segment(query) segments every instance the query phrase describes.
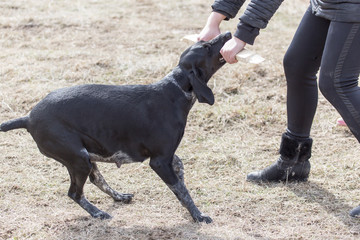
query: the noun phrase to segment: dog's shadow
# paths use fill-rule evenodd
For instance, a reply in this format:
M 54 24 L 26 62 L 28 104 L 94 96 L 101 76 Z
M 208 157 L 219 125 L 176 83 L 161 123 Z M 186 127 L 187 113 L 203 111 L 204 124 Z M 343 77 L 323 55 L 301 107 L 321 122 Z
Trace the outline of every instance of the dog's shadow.
M 141 221 L 137 224 L 128 224 L 125 219 L 119 220 L 114 219 L 108 220 L 99 220 L 88 217 L 77 217 L 67 222 L 66 227 L 60 234 L 56 236 L 56 239 L 61 239 L 65 240 L 69 239 L 86 240 L 94 239 L 99 240 L 131 239 L 192 239 L 215 240 L 223 240 L 223 238 L 209 234 L 202 233 L 199 231 L 202 227 L 202 223 L 187 222 L 172 226 L 161 226 L 161 224 L 155 224 L 154 227 L 142 225 Z

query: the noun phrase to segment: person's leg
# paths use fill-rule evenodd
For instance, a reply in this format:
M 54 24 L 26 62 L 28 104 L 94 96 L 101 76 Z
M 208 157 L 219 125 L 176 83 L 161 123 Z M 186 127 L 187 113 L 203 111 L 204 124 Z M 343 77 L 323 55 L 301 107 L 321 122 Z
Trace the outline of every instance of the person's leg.
M 319 78 L 319 86 L 322 93 L 325 97 L 337 110 L 345 121 L 351 131 L 360 143 L 360 89 L 358 85 L 358 82 L 360 70 L 360 23 L 354 23 L 332 22 L 329 27 L 329 31 L 324 51 Z
M 350 23 L 332 22 L 330 25 L 327 41 L 325 46 L 319 79 L 319 86 L 322 93 L 327 99 L 337 110 L 345 121 L 351 131 L 360 143 L 360 89 L 358 86 L 358 82 L 360 71 L 360 23 Z M 350 216 L 356 217 L 360 217 L 360 206 L 359 206 L 350 211 Z
M 292 135 L 305 138 L 310 136 L 310 131 L 314 116 L 316 111 L 318 98 L 317 79 L 316 75 L 319 69 L 330 22 L 325 19 L 317 17 L 310 12 L 309 8 L 300 24 L 296 33 L 284 57 L 284 69 L 287 82 L 287 106 L 288 130 Z
M 309 138 L 311 126 L 317 105 L 318 95 L 316 77 L 320 64 L 330 21 L 317 17 L 311 13 L 310 7 L 305 14 L 285 55 L 284 60 L 284 67 L 287 84 L 287 95 L 288 129 L 283 135 L 280 147 L 280 158 L 270 166 L 261 171 L 251 173 L 247 176 L 247 180 L 252 181 L 270 181 L 295 180 L 306 181 L 308 177 L 310 169 L 310 164 L 308 160 L 311 155 L 312 138 Z

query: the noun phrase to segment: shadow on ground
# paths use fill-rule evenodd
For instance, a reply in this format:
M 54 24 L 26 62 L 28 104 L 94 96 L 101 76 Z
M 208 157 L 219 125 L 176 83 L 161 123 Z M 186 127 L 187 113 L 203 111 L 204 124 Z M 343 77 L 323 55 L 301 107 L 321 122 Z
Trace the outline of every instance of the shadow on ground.
M 360 234 L 360 219 L 351 217 L 350 218 L 349 211 L 353 208 L 357 206 L 351 206 L 345 203 L 345 200 L 338 196 L 336 196 L 332 193 L 318 184 L 310 181 L 306 183 L 299 183 L 303 186 L 300 188 L 295 184 L 288 185 L 286 186 L 298 196 L 310 202 L 316 203 L 320 205 L 327 213 L 333 215 L 338 219 L 345 225 L 354 233 Z
M 103 240 L 120 239 L 124 240 L 131 239 L 187 239 L 222 240 L 223 238 L 216 236 L 200 233 L 199 230 L 202 224 L 190 222 L 174 226 L 154 226 L 156 227 L 143 226 L 140 221 L 137 225 L 128 226 L 126 221 L 107 220 L 98 220 L 89 217 L 85 218 L 77 218 L 69 221 L 64 229 L 62 229 L 56 237 L 58 239 L 99 239 Z

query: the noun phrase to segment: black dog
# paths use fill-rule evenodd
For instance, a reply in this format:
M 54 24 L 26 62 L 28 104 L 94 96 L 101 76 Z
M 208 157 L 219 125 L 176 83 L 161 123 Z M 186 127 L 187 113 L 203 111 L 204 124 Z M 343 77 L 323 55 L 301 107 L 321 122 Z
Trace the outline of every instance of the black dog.
M 150 157 L 151 167 L 176 195 L 179 200 L 188 210 L 195 221 L 208 223 L 213 222 L 211 218 L 201 213 L 195 205 L 183 181 L 183 165 L 181 160 L 174 154 L 183 136 L 188 114 L 195 100 L 213 105 L 214 101 L 214 96 L 207 83 L 212 75 L 226 63 L 219 52 L 225 42 L 231 38 L 231 33 L 225 33 L 208 42 L 199 42 L 190 47 L 181 55 L 179 63 L 167 76 L 157 83 L 146 85 L 126 85 L 122 86 L 100 85 L 84 85 L 61 89 L 52 92 L 36 105 L 28 116 L 9 121 L 0 125 L 0 131 L 6 131 L 19 128 L 25 128 L 31 134 L 39 149 L 43 154 L 58 161 L 68 168 L 71 180 L 68 196 L 88 212 L 92 217 L 104 219 L 111 218 L 109 214 L 98 209 L 85 198 L 83 191 L 83 187 L 88 177 L 98 187 L 117 201 L 130 202 L 133 194 L 122 194 L 115 191 L 107 184 L 97 167 L 96 162 L 104 162 L 115 163 L 119 168 L 123 163 L 141 162 Z

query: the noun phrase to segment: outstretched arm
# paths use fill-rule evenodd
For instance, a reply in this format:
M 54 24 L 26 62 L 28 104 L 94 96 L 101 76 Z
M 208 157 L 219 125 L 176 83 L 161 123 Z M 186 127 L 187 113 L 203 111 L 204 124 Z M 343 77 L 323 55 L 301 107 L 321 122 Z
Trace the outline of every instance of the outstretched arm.
M 205 26 L 202 30 L 198 36 L 197 40 L 200 41 L 200 40 L 204 41 L 208 41 L 214 38 L 218 35 L 220 34 L 220 24 L 226 17 L 226 16 L 220 13 L 214 12 L 212 12 L 208 18 Z
M 243 4 L 245 0 L 215 0 L 211 7 L 212 7 L 213 11 L 208 18 L 205 26 L 200 33 L 198 37 L 198 40 L 208 41 L 220 34 L 220 27 L 219 29 L 220 23 L 224 20 L 228 20 L 235 17 Z
M 284 0 L 252 0 L 247 7 L 244 13 L 240 18 L 240 21 L 234 34 L 232 39 L 227 42 L 220 51 L 225 60 L 229 63 L 236 63 L 237 61 L 235 56 L 244 48 L 246 44 L 253 44 L 256 38 L 259 34 L 260 29 L 262 29 L 266 27 L 269 21 L 283 1 Z M 213 11 L 210 15 L 205 26 L 199 35 L 198 40 L 209 40 L 219 34 L 220 34 L 220 30 L 219 26 L 222 20 L 227 20 L 234 17 L 244 2 L 243 0 L 215 0 L 214 4 L 212 5 Z

